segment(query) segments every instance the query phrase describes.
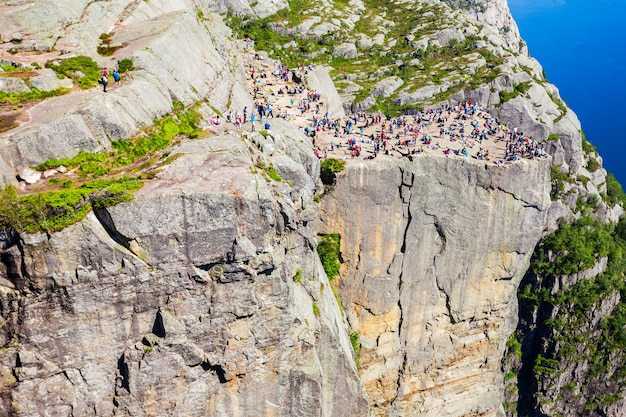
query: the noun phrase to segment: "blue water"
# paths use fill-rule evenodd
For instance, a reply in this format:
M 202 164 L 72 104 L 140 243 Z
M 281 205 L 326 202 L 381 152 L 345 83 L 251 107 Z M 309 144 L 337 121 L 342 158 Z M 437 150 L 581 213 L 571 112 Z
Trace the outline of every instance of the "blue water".
M 587 139 L 596 146 L 604 161 L 604 167 L 614 175 L 626 187 L 626 123 L 626 107 L 623 103 L 626 98 L 626 0 L 508 0 L 511 11 L 529 48 L 530 54 L 541 63 L 547 75 L 548 80 L 559 88 L 561 96 L 576 113 L 581 121 Z

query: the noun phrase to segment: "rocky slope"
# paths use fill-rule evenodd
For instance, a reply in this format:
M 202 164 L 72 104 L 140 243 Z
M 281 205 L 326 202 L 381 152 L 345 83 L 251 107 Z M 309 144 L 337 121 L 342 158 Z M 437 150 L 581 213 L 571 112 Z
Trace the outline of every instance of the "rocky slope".
M 49 236 L 24 234 L 3 240 L 2 269 L 2 389 L 1 414 L 18 416 L 47 415 L 220 416 L 279 415 L 367 415 L 368 399 L 357 375 L 343 319 L 315 252 L 314 219 L 317 207 L 313 200 L 320 166 L 301 132 L 278 123 L 272 136 L 250 138 L 260 148 L 275 150 L 264 153 L 235 137 L 226 135 L 188 143 L 177 150 L 182 156 L 139 192 L 132 203 L 94 212 L 77 224 Z M 283 180 L 278 182 L 265 177 L 257 161 L 271 162 Z
M 0 181 L 13 184 L 23 167 L 84 152 L 109 150 L 115 142 L 138 133 L 180 104 L 197 108 L 204 120 L 251 105 L 239 45 L 223 21 L 284 61 L 327 63 L 345 106 L 334 104 L 334 114 L 365 109 L 413 111 L 445 101 L 477 100 L 503 122 L 523 130 L 546 147 L 552 159 L 495 166 L 478 161 L 423 154 L 411 161 L 392 159 L 350 164 L 318 207 L 319 163 L 307 138 L 293 126 L 274 120 L 271 133 L 240 135 L 232 125 L 171 148 L 172 160 L 128 202 L 92 212 L 85 219 L 56 233 L 2 233 L 0 260 L 0 414 L 18 416 L 45 415 L 219 415 L 360 416 L 369 415 L 499 415 L 514 410 L 533 415 L 584 415 L 586 404 L 610 396 L 594 413 L 619 416 L 621 381 L 588 389 L 582 379 L 593 357 L 550 365 L 557 373 L 537 372 L 559 347 L 547 342 L 558 333 L 544 323 L 577 306 L 545 298 L 522 304 L 522 323 L 516 332 L 526 352 L 517 358 L 510 337 L 517 323 L 516 291 L 533 255 L 558 261 L 541 238 L 576 218 L 596 220 L 610 234 L 623 211 L 598 156 L 582 136 L 578 120 L 543 77 L 540 64 L 530 57 L 504 1 L 326 2 L 159 1 L 56 2 L 23 0 L 0 5 L 3 58 L 27 63 L 87 54 L 106 67 L 126 57 L 136 64 L 130 80 L 106 94 L 94 89 L 52 98 L 31 107 L 29 121 L 0 135 Z M 553 294 L 615 267 L 616 251 L 600 248 L 585 268 L 543 279 L 541 267 L 525 277 L 524 287 Z M 602 320 L 621 311 L 619 290 L 605 290 L 583 309 L 592 324 L 573 336 L 603 338 L 603 329 L 622 322 Z M 315 252 L 317 233 L 340 233 L 341 274 L 335 282 L 345 319 Z M 323 68 L 311 79 L 326 96 L 337 96 Z M 102 34 L 117 48 L 111 58 L 96 55 Z M 360 334 L 361 358 L 357 372 L 348 334 Z M 624 364 L 616 360 L 604 377 L 620 374 Z M 551 403 L 566 385 L 573 394 Z M 35 86 L 29 77 L 23 88 Z

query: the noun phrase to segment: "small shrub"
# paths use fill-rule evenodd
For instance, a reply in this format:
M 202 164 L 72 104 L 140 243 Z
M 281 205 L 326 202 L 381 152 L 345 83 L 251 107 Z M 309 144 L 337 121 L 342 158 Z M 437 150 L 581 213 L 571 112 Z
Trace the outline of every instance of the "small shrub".
M 606 180 L 606 197 L 607 202 L 611 205 L 619 204 L 626 205 L 626 196 L 621 185 L 612 173 L 607 173 Z
M 340 263 L 340 238 L 339 234 L 333 233 L 334 234 L 320 235 L 320 241 L 318 244 L 317 251 L 328 279 L 331 281 L 339 275 Z
M 506 344 L 508 351 L 514 355 L 516 357 L 521 359 L 522 355 L 522 345 L 520 341 L 518 340 L 517 335 L 514 331 L 510 337 Z
M 587 140 L 585 134 L 581 130 L 582 147 L 584 152 L 588 154 L 592 153 L 596 153 L 597 151 L 596 147 Z
M 594 172 L 599 169 L 601 168 L 601 164 L 593 157 L 590 157 L 587 163 L 587 167 L 586 167 L 589 172 Z
M 135 69 L 132 59 L 128 58 L 124 58 L 118 61 L 118 72 L 121 74 L 132 71 Z
M 333 158 L 328 158 L 321 162 L 321 172 L 320 172 L 322 183 L 326 185 L 331 185 L 335 183 L 336 178 L 336 174 L 344 170 L 346 166 L 346 161 L 341 160 Z
M 302 273 L 303 273 L 301 269 L 298 269 L 296 273 L 293 278 L 293 281 L 297 283 L 301 283 L 302 279 Z

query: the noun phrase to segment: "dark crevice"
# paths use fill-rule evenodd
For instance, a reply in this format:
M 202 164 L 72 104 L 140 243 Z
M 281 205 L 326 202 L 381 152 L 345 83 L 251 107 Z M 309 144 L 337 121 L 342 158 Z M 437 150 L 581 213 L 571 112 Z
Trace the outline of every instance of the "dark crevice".
M 94 208 L 93 210 L 94 214 L 112 240 L 121 245 L 130 251 L 130 239 L 123 235 L 117 230 L 108 210 L 104 208 Z
M 0 262 L 5 265 L 8 280 L 14 285 L 17 290 L 23 291 L 25 284 L 25 280 L 22 275 L 20 269 L 22 262 L 17 262 L 14 255 L 9 252 L 5 252 L 0 255 Z
M 447 238 L 443 227 L 439 222 L 438 223 L 436 218 L 435 217 L 434 226 L 440 238 L 441 242 L 442 245 L 440 250 L 439 253 L 441 253 L 445 250 L 447 243 Z
M 204 371 L 209 371 L 214 372 L 217 376 L 220 383 L 223 384 L 227 382 L 226 375 L 225 377 L 225 372 L 221 365 L 217 364 L 213 365 L 207 362 L 202 362 L 201 366 Z
M 117 368 L 119 376 L 119 386 L 129 392 L 130 392 L 129 383 L 129 369 L 127 364 L 124 359 L 124 353 L 118 360 L 117 364 Z
M 160 311 L 158 311 L 155 320 L 153 324 L 152 331 L 153 334 L 160 338 L 165 338 L 166 336 L 165 328 L 164 327 L 163 318 Z

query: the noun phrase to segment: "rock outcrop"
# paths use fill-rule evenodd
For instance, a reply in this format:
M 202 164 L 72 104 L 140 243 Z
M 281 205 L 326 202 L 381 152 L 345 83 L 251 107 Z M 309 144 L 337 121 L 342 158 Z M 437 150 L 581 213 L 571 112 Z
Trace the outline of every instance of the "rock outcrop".
M 2 373 L 0 414 L 16 416 L 50 415 L 215 416 L 286 415 L 353 416 L 367 415 L 369 403 L 355 367 L 343 319 L 316 253 L 314 223 L 317 205 L 313 200 L 319 177 L 319 164 L 302 133 L 276 122 L 271 136 L 246 139 L 225 135 L 187 143 L 175 151 L 183 155 L 140 191 L 133 202 L 94 212 L 79 223 L 51 235 L 23 235 L 4 240 L 0 272 L 2 347 L 0 354 Z M 260 162 L 272 164 L 285 181 L 276 181 L 266 177 Z M 271 144 L 274 151 L 261 154 L 261 150 Z
M 336 187 L 323 199 L 320 232 L 340 234 L 342 267 L 338 288 L 351 328 L 360 332 L 362 345 L 360 371 L 373 405 L 374 415 L 502 415 L 502 378 L 500 360 L 507 340 L 516 325 L 516 288 L 526 270 L 535 244 L 541 235 L 550 202 L 548 191 L 548 161 L 528 162 L 503 167 L 487 166 L 480 162 L 433 156 L 419 156 L 411 162 L 396 163 L 352 164 L 339 176 Z
M 17 128 L 0 134 L 0 153 L 4 168 L 0 168 L 5 178 L 11 178 L 10 172 L 23 165 L 36 165 L 46 160 L 72 157 L 81 152 L 96 152 L 111 148 L 111 141 L 130 137 L 138 132 L 140 128 L 151 125 L 154 120 L 172 111 L 172 101 L 176 100 L 188 105 L 203 100 L 211 103 L 212 108 L 225 112 L 231 108 L 241 110 L 245 106 L 252 106 L 252 101 L 245 84 L 245 76 L 236 43 L 230 41 L 229 30 L 217 15 L 209 15 L 201 22 L 189 4 L 180 4 L 172 11 L 164 5 L 160 13 L 155 3 L 136 2 L 133 14 L 126 16 L 122 25 L 114 31 L 113 41 L 126 46 L 116 51 L 116 59 L 129 58 L 135 63 L 131 82 L 125 82 L 121 87 L 104 94 L 96 89 L 49 99 L 29 110 L 30 120 Z M 87 30 L 90 23 L 78 20 L 66 36 Z M 187 43 L 181 48 L 180 39 L 195 39 Z

